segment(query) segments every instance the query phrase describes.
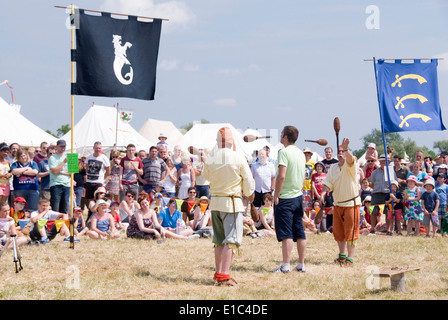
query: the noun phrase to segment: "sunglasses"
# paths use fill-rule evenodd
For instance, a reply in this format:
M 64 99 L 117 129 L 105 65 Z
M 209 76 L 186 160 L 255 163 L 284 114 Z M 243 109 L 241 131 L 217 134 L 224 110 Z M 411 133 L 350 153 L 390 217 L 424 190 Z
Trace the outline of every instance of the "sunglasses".
M 368 160 L 367 162 L 371 163 L 372 162 L 376 162 L 373 160 Z
M 130 194 L 128 194 L 127 197 L 134 198 L 134 195 Z

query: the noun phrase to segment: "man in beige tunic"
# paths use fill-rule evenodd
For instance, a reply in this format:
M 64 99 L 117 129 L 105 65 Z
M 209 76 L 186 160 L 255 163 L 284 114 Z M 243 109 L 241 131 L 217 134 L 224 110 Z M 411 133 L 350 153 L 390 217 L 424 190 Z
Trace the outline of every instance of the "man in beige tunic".
M 210 182 L 210 197 L 211 195 L 210 207 L 212 212 L 213 242 L 215 245 L 215 263 L 216 271 L 214 277 L 217 285 L 228 286 L 233 286 L 237 284 L 235 280 L 230 277 L 229 273 L 231 264 L 236 250 L 241 245 L 243 234 L 243 212 L 245 211 L 242 199 L 244 195 L 251 202 L 253 201 L 255 186 L 255 182 L 252 175 L 247 161 L 244 156 L 236 152 L 231 130 L 227 127 L 224 127 L 219 130 L 217 137 L 217 143 L 218 147 L 217 151 L 212 153 L 206 161 L 202 173 L 203 177 Z

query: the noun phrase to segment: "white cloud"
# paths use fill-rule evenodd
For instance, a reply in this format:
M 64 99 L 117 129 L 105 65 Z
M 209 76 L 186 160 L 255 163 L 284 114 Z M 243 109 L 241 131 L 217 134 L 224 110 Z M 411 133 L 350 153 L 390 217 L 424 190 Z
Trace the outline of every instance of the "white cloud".
M 239 75 L 241 72 L 241 70 L 236 68 L 225 68 L 221 69 L 216 69 L 217 73 L 227 75 Z
M 221 68 L 216 70 L 217 73 L 221 74 L 234 76 L 239 75 L 243 73 L 252 72 L 256 72 L 261 70 L 260 66 L 259 66 L 255 64 L 251 64 L 246 67 L 242 68 Z
M 196 17 L 192 10 L 187 5 L 185 2 L 172 0 L 156 4 L 154 0 L 104 0 L 104 1 L 100 8 L 104 11 L 128 14 L 130 15 L 169 19 L 169 21 L 165 21 L 162 27 L 162 31 L 170 31 L 177 27 L 184 27 L 195 22 Z
M 184 64 L 183 70 L 187 72 L 192 72 L 199 71 L 200 68 L 199 65 L 186 64 L 185 66 Z
M 220 106 L 227 106 L 225 107 L 235 106 L 236 104 L 236 100 L 232 98 L 222 98 L 220 99 L 216 99 L 214 100 L 214 104 Z
M 164 60 L 159 63 L 158 67 L 160 70 L 171 71 L 176 70 L 178 66 L 179 62 L 178 60 Z

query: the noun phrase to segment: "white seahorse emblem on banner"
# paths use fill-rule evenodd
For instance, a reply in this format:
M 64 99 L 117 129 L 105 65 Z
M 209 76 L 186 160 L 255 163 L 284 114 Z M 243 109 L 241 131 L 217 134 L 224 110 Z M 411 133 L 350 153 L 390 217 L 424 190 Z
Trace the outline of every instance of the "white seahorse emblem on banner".
M 120 82 L 124 85 L 128 85 L 132 83 L 133 79 L 133 69 L 130 62 L 127 58 L 126 52 L 128 48 L 132 48 L 132 43 L 126 42 L 123 46 L 121 42 L 122 40 L 122 35 L 113 35 L 114 52 L 115 56 L 113 67 L 115 75 Z M 123 76 L 122 74 L 122 70 L 125 65 L 129 65 L 130 71 Z

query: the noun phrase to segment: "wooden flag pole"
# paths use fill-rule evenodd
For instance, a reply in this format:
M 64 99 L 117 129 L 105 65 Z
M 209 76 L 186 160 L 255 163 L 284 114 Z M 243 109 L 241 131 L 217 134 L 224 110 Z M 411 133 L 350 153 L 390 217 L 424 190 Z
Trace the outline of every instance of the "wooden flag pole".
M 444 58 L 409 58 L 395 59 L 389 58 L 387 59 L 383 59 L 385 61 L 391 61 L 400 60 L 404 61 L 413 60 L 431 60 L 433 59 L 444 60 Z M 364 61 L 377 61 L 382 59 L 378 59 L 373 58 L 375 59 L 364 59 Z
M 74 250 L 74 222 L 73 209 L 74 179 L 74 173 L 70 173 L 70 197 L 69 214 L 70 226 L 69 224 L 70 238 L 70 248 Z M 74 153 L 74 95 L 72 92 L 71 97 L 71 152 Z M 74 25 L 71 25 L 71 48 L 72 52 L 75 49 L 74 44 Z M 74 62 L 72 59 L 71 64 L 71 80 L 72 86 L 74 83 Z M 74 4 L 71 4 L 71 12 L 72 18 L 75 13 L 75 9 Z
M 169 21 L 169 19 L 163 18 L 158 18 L 141 16 L 137 16 L 137 18 L 149 19 L 153 20 L 155 19 L 159 19 L 165 21 Z M 69 9 L 74 10 L 74 6 L 72 3 L 71 7 L 61 6 L 55 6 L 55 8 Z M 127 14 L 117 13 L 107 12 L 112 15 L 125 16 L 130 16 Z M 84 11 L 98 13 L 102 13 L 102 11 L 94 10 L 84 9 Z

